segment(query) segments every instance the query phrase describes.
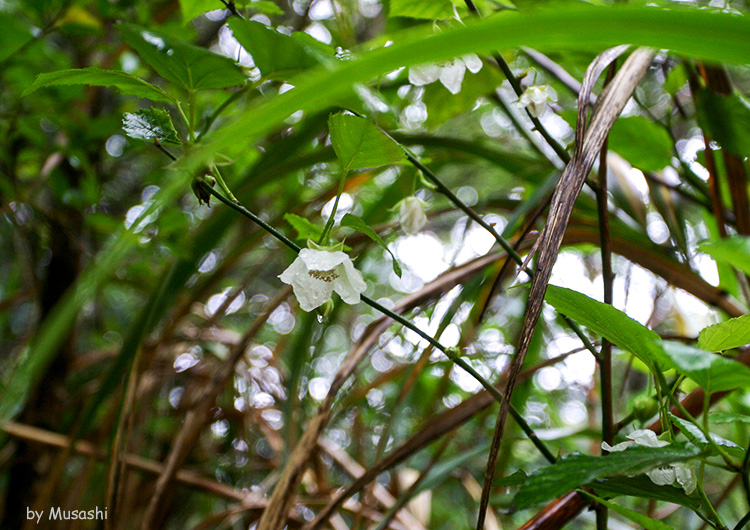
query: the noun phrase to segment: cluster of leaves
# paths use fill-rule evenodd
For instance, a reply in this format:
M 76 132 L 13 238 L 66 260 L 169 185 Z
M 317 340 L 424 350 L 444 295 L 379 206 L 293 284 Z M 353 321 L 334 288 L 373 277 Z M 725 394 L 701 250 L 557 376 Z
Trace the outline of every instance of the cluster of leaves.
M 206 527 L 255 524 L 262 530 L 283 528 L 285 524 L 424 528 L 474 524 L 478 484 L 494 485 L 485 470 L 491 440 L 499 444 L 496 481 L 487 524 L 520 524 L 555 497 L 577 490 L 596 503 L 599 528 L 610 510 L 627 525 L 659 529 L 746 522 L 750 488 L 747 444 L 750 321 L 747 317 L 750 221 L 747 177 L 750 136 L 748 21 L 741 6 L 662 8 L 552 5 L 536 10 L 524 2 L 428 0 L 278 2 L 21 0 L 0 7 L 0 75 L 2 227 L 0 305 L 2 461 L 3 526 L 19 528 L 27 508 L 107 506 L 109 528 Z M 565 165 L 580 162 L 585 116 L 576 118 L 577 94 L 606 93 L 585 71 L 601 71 L 603 49 L 625 43 L 671 50 L 655 56 L 625 113 L 609 131 L 609 177 L 604 160 L 588 191 L 573 195 L 562 241 L 569 268 L 552 279 L 577 288 L 546 287 L 546 301 L 554 310 L 537 321 L 522 314 L 528 289 L 502 289 L 536 231 L 561 219 L 549 200 Z M 320 246 L 343 238 L 369 286 L 360 305 L 329 304 L 318 313 L 303 313 L 278 277 L 300 245 Z M 411 237 L 400 231 L 393 207 L 414 195 L 431 206 L 428 229 Z M 635 427 L 651 428 L 670 445 L 638 447 L 600 457 L 599 447 Z M 680 462 L 694 466 L 697 492 L 652 483 L 642 472 Z M 493 384 L 512 391 L 511 413 L 522 431 L 493 440 L 494 403 L 504 398 Z M 522 374 L 505 374 L 519 336 L 535 327 Z M 530 84 L 553 86 L 558 101 L 538 101 L 531 112 L 517 103 Z M 638 322 L 585 286 L 602 285 L 627 312 L 654 309 Z M 443 83 L 416 82 L 409 69 L 426 65 Z M 712 265 L 718 268 L 718 288 L 706 280 Z M 703 314 L 690 314 L 680 304 L 689 299 Z M 684 507 L 667 515 L 656 506 Z M 598 368 L 581 374 L 592 357 Z M 608 343 L 624 354 L 610 357 Z

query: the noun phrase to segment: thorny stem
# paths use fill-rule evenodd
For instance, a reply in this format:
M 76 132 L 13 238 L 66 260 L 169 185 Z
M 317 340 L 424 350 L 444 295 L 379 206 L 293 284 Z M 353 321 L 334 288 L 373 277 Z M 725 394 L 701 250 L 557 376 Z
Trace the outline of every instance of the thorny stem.
M 445 347 L 436 339 L 422 330 L 407 319 L 392 311 L 365 295 L 361 295 L 361 300 L 371 307 L 379 311 L 401 325 L 414 332 L 434 347 L 443 353 L 457 365 L 474 377 L 498 402 L 502 402 L 502 393 L 468 363 L 460 357 L 457 349 Z M 301 248 L 281 233 L 240 204 L 234 202 L 212 188 L 202 180 L 198 185 L 215 197 L 221 202 L 250 219 L 290 248 L 296 253 L 300 253 Z M 511 405 L 510 413 L 530 440 L 550 463 L 554 463 L 556 459 L 552 453 L 536 435 L 518 410 Z

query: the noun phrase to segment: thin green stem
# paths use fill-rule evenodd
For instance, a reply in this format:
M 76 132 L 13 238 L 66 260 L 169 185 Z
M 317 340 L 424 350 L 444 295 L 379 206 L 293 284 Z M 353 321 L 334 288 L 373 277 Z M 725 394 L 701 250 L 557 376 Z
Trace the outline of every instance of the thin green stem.
M 233 194 L 227 185 L 220 172 L 216 165 L 212 164 L 211 167 L 211 171 L 222 191 L 232 200 L 236 203 L 239 204 L 238 200 Z
M 342 195 L 346 179 L 348 175 L 348 170 L 346 167 L 342 172 L 337 193 L 330 216 L 327 221 L 318 243 L 321 245 L 327 245 L 328 243 L 335 219 L 335 215 L 337 210 L 341 195 Z
M 498 403 L 502 401 L 502 393 L 468 363 L 461 358 L 456 349 L 445 347 L 436 339 L 402 316 L 386 308 L 381 304 L 365 295 L 361 295 L 361 299 L 364 303 L 377 310 L 401 325 L 414 332 L 434 347 L 445 354 L 453 362 L 475 378 L 493 397 Z M 199 182 L 199 186 L 223 203 L 250 219 L 290 248 L 296 253 L 300 253 L 301 248 L 278 231 L 240 204 L 234 202 L 212 188 L 204 182 Z M 536 435 L 518 410 L 511 405 L 510 413 L 535 446 L 550 463 L 554 463 L 556 460 L 553 454 Z

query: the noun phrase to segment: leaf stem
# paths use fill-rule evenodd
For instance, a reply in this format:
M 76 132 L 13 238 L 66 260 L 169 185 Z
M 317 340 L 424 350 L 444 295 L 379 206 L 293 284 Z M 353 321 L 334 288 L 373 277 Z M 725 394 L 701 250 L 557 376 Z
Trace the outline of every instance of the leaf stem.
M 318 243 L 321 245 L 327 245 L 328 243 L 335 219 L 335 214 L 336 214 L 340 198 L 343 192 L 346 179 L 348 175 L 348 168 L 343 168 L 337 193 L 330 216 L 327 221 L 320 239 Z

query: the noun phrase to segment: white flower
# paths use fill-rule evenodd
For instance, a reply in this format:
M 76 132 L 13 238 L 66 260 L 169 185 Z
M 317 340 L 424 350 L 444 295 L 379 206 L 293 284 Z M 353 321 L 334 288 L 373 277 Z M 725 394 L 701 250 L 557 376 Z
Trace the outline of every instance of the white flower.
M 279 277 L 281 281 L 292 286 L 295 295 L 303 311 L 310 311 L 330 300 L 334 289 L 347 304 L 357 304 L 360 300 L 360 294 L 367 288 L 362 275 L 354 266 L 347 254 L 341 251 L 334 251 L 307 249 L 302 249 L 293 263 Z
M 426 223 L 427 218 L 424 212 L 423 204 L 421 200 L 413 196 L 403 199 L 399 204 L 399 223 L 406 234 L 413 235 L 419 233 Z
M 429 63 L 412 67 L 409 70 L 408 78 L 410 83 L 416 86 L 421 86 L 429 84 L 439 79 L 442 84 L 453 94 L 460 93 L 462 82 L 466 69 L 473 73 L 479 72 L 482 67 L 482 61 L 476 54 L 469 54 L 460 58 L 456 58 L 444 63 Z
M 696 480 L 691 467 L 684 463 L 679 462 L 657 467 L 645 473 L 655 485 L 670 485 L 677 481 L 688 496 L 695 490 L 696 484 Z M 605 442 L 602 442 L 602 449 L 612 452 L 616 452 L 623 451 L 633 445 L 637 445 L 649 447 L 663 447 L 669 445 L 667 441 L 659 440 L 654 432 L 650 430 L 636 430 L 626 436 L 631 440 L 611 446 Z
M 556 95 L 552 89 L 544 84 L 540 86 L 532 86 L 526 89 L 521 96 L 518 103 L 523 107 L 527 108 L 530 114 L 535 117 L 539 117 L 544 113 L 548 101 L 556 101 Z

